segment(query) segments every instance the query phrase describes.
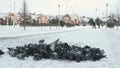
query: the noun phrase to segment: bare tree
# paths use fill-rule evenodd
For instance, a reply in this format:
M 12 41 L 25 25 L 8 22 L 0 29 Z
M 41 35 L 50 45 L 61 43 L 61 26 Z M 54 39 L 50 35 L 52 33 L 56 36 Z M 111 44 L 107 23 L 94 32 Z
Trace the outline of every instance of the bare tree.
M 28 17 L 27 7 L 26 0 L 24 0 L 23 5 L 22 11 L 19 13 L 20 17 L 23 21 L 22 24 L 23 22 L 24 32 L 26 30 L 25 26 L 26 28 L 26 24 Z

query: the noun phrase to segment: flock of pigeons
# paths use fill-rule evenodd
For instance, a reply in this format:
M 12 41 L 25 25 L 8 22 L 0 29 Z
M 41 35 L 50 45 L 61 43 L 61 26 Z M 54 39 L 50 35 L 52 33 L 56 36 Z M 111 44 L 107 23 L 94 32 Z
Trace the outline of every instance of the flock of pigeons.
M 44 40 L 40 40 L 39 43 L 35 44 L 30 43 L 30 44 L 22 46 L 16 46 L 16 48 L 7 48 L 8 50 L 9 55 L 12 57 L 17 57 L 19 59 L 25 59 L 25 57 L 33 56 L 33 59 L 36 60 L 40 60 L 44 58 L 45 59 L 61 60 L 64 60 L 77 61 L 77 62 L 89 60 L 94 61 L 100 60 L 102 58 L 106 57 L 106 55 L 104 55 L 104 50 L 100 50 L 99 48 L 96 48 L 88 46 L 81 47 L 68 45 L 68 43 L 65 43 L 61 42 L 58 38 L 57 40 L 53 42 L 50 44 L 43 43 L 46 41 Z M 4 52 L 0 50 L 0 55 L 4 54 Z

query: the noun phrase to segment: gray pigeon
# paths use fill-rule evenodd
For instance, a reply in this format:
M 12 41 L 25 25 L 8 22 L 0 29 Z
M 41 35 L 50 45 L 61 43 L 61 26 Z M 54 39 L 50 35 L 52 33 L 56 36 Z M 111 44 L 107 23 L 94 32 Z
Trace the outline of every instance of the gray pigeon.
M 59 41 L 61 39 L 57 39 L 57 40 L 52 43 L 51 42 L 51 47 L 49 47 L 53 50 L 51 51 L 54 51 L 55 46 Z
M 16 50 L 12 48 L 8 48 L 9 51 L 8 52 L 11 57 L 16 57 L 17 53 L 17 51 Z
M 1 49 L 0 51 L 0 55 L 3 55 L 4 53 Z
M 25 57 L 25 53 L 21 53 L 17 55 L 17 58 L 20 59 L 24 59 Z

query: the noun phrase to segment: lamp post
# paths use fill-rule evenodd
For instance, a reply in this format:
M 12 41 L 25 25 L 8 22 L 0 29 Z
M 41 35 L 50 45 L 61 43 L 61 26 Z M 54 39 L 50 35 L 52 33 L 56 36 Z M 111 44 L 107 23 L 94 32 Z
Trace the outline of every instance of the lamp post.
M 95 9 L 96 13 L 96 19 L 98 17 L 97 13 L 98 9 L 97 8 Z
M 117 16 L 118 20 L 117 25 L 117 29 L 118 31 L 119 23 L 119 18 L 120 20 L 119 13 L 119 0 L 118 0 L 117 11 Z
M 10 12 L 12 12 L 12 8 L 10 3 L 9 8 L 10 8 Z
M 14 16 L 15 14 L 13 25 L 15 28 L 15 21 L 16 17 L 15 19 L 16 15 L 16 11 L 15 13 L 16 5 L 15 0 L 14 1 Z
M 108 3 L 106 3 L 106 29 L 107 27 L 107 22 L 108 10 Z
M 59 17 L 58 22 L 59 28 L 60 30 L 60 4 L 58 4 L 58 13 Z
M 102 17 L 104 17 L 104 12 L 102 12 Z
M 106 5 L 106 19 L 107 21 L 108 9 L 108 2 Z

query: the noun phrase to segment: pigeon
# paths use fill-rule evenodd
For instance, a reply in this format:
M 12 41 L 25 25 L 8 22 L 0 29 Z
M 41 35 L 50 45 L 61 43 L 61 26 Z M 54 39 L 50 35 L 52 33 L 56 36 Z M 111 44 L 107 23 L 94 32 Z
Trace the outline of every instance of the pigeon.
M 51 42 L 51 47 L 49 47 L 53 50 L 51 51 L 54 51 L 55 46 L 59 41 L 61 39 L 57 39 L 57 40 L 52 43 Z
M 45 42 L 45 40 L 43 39 L 41 40 L 39 40 L 39 44 L 41 44 Z
M 23 59 L 25 58 L 25 53 L 19 53 L 21 54 L 17 54 L 17 58 L 22 60 Z
M 59 55 L 58 57 L 57 53 L 54 52 L 52 55 L 51 59 L 55 60 L 59 59 Z
M 35 57 L 32 59 L 37 60 L 41 60 L 43 58 L 41 54 L 37 53 L 34 53 L 33 57 Z
M 16 49 L 10 48 L 8 48 L 9 51 L 8 52 L 11 57 L 16 57 L 17 53 L 18 54 Z
M 3 55 L 4 53 L 1 49 L 0 51 L 0 55 Z

